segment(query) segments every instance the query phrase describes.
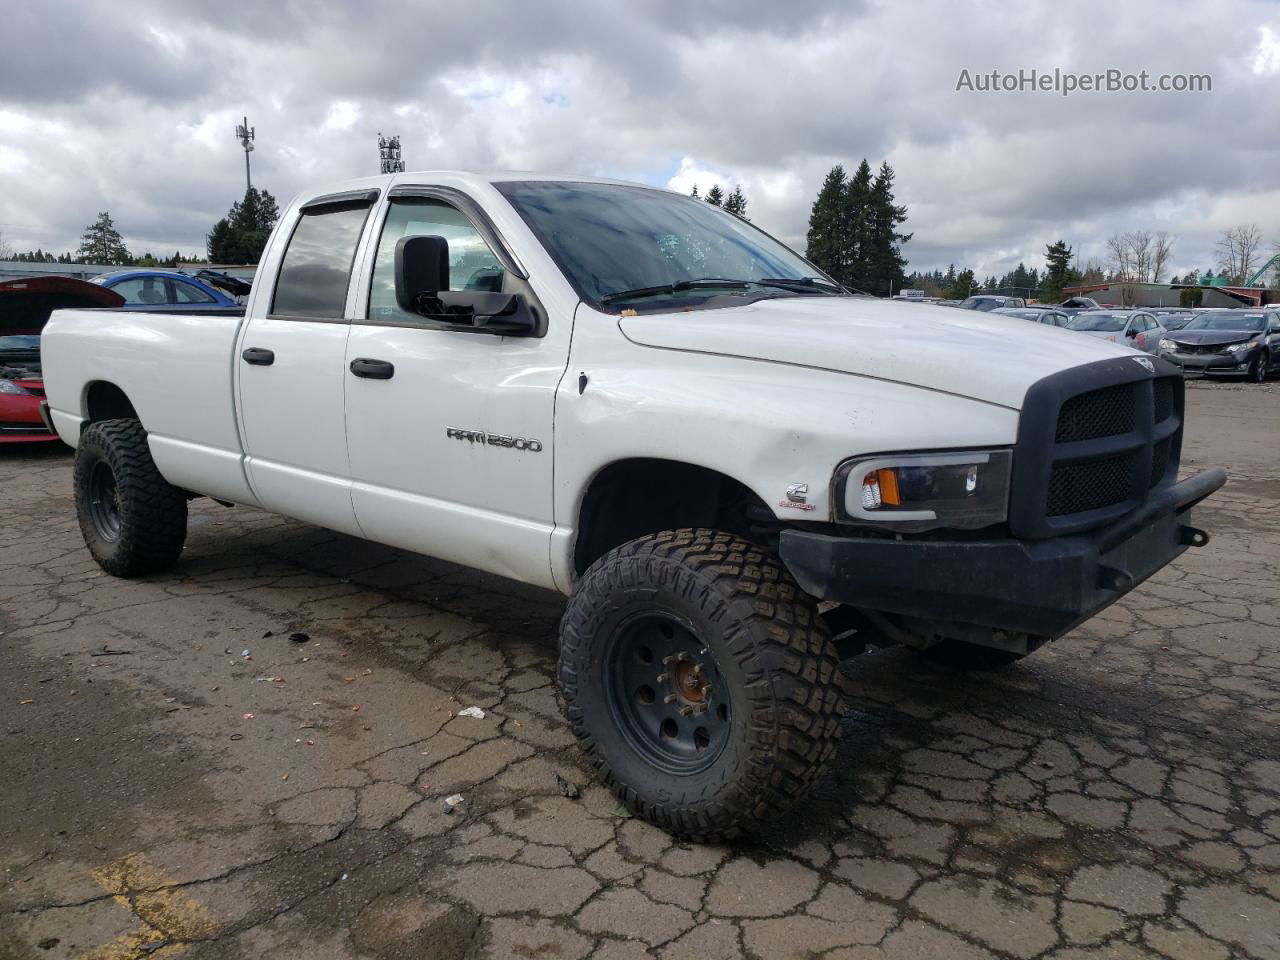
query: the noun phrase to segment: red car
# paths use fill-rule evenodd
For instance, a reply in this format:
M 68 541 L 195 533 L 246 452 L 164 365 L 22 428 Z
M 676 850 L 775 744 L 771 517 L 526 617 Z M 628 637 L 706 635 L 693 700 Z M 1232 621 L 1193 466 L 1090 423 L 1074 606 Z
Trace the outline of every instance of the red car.
M 53 309 L 79 307 L 120 307 L 125 301 L 121 295 L 111 290 L 82 280 L 57 276 L 45 276 L 0 282 L 0 444 L 26 442 L 48 442 L 59 440 L 41 417 L 40 406 L 45 394 L 40 362 L 40 334 Z

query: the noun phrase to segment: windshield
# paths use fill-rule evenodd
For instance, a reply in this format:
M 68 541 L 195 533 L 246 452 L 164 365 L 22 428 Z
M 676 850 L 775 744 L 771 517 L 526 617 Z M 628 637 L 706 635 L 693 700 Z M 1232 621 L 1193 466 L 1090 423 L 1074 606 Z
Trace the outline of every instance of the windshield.
M 1002 307 L 1009 301 L 1003 298 L 981 297 L 969 297 L 960 305 L 965 308 L 979 310 L 977 311 L 989 312 Z
M 15 352 L 38 352 L 40 339 L 38 335 L 6 335 L 0 337 L 0 352 L 10 353 Z
M 1221 314 L 1205 314 L 1195 318 L 1183 328 L 1188 331 L 1195 330 L 1243 331 L 1260 332 L 1266 328 L 1265 315 L 1260 313 L 1239 314 L 1235 313 L 1225 313 Z
M 1117 332 L 1123 330 L 1129 318 L 1129 314 L 1093 313 L 1084 313 L 1076 316 L 1068 325 L 1069 329 L 1078 331 L 1107 332 Z
M 765 296 L 828 295 L 839 291 L 820 278 L 821 287 L 811 286 L 815 268 L 786 247 L 746 221 L 702 201 L 661 190 L 621 185 L 547 181 L 501 182 L 494 185 L 507 198 L 546 247 L 582 298 L 595 303 L 626 304 L 629 296 L 699 299 L 735 294 L 758 299 Z M 799 282 L 791 286 L 755 285 L 761 280 Z M 736 285 L 716 286 L 711 280 L 737 281 Z M 697 281 L 705 281 L 683 289 L 669 288 Z

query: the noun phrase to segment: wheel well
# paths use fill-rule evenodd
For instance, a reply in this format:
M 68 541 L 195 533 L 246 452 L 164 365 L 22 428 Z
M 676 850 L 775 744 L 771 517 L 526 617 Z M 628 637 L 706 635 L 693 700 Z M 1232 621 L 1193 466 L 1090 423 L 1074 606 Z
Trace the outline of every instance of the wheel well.
M 107 381 L 96 381 L 89 384 L 85 394 L 85 405 L 86 417 L 81 429 L 94 422 L 111 419 L 138 419 L 137 413 L 128 397 L 121 388 Z
M 778 524 L 772 512 L 747 486 L 715 470 L 681 462 L 658 459 L 639 458 L 615 462 L 601 471 L 592 481 L 582 502 L 574 560 L 576 574 L 582 574 L 593 562 L 613 548 L 638 537 L 670 529 L 708 526 L 761 542 Z

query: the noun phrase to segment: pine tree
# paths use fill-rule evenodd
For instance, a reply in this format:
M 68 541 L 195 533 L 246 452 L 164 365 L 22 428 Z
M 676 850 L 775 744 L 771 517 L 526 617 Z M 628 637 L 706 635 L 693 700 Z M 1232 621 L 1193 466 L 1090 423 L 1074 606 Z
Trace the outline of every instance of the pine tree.
M 864 276 L 864 289 L 877 295 L 885 296 L 904 286 L 906 260 L 901 256 L 900 245 L 910 240 L 912 234 L 900 233 L 898 227 L 907 220 L 905 207 L 894 203 L 893 185 L 895 174 L 888 162 L 883 162 L 869 190 L 866 218 L 865 248 L 860 253 Z M 855 175 L 854 184 L 860 179 Z
M 132 262 L 132 258 L 114 224 L 108 212 L 100 212 L 97 220 L 86 228 L 76 254 L 77 260 L 87 263 L 117 265 L 127 265 Z
M 1040 299 L 1044 302 L 1057 302 L 1062 299 L 1064 288 L 1072 283 L 1075 271 L 1071 268 L 1072 250 L 1063 239 L 1047 246 L 1045 255 L 1046 267 L 1039 291 Z
M 697 184 L 695 183 L 692 188 L 690 196 L 695 199 L 701 199 Z
M 971 295 L 976 285 L 976 281 L 973 270 L 967 268 L 956 275 L 946 294 L 947 299 L 961 300 Z
M 811 209 L 807 234 L 806 256 L 812 262 L 840 283 L 847 281 L 847 272 L 844 212 L 844 197 L 848 178 L 842 165 L 836 165 L 828 173 Z
M 212 262 L 230 264 L 256 264 L 260 259 L 272 229 L 279 218 L 278 206 L 271 193 L 250 187 L 241 200 L 233 204 L 226 217 L 216 223 L 206 238 L 209 258 Z
M 750 219 L 746 217 L 747 200 L 740 187 L 736 185 L 733 190 L 725 199 L 723 203 L 723 209 L 743 219 Z
M 869 165 L 864 158 L 847 184 L 844 193 L 842 214 L 844 221 L 846 276 L 841 282 L 848 286 L 865 290 L 871 285 L 871 266 L 873 218 L 871 209 L 872 177 Z
M 714 206 L 719 207 L 723 205 L 724 193 L 719 185 L 715 184 L 708 191 L 705 198 L 706 202 Z

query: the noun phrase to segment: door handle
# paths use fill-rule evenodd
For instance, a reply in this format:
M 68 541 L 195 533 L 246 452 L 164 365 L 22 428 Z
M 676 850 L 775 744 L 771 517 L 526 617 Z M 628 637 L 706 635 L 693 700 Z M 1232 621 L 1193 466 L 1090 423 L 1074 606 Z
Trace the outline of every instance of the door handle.
M 247 364 L 267 366 L 274 364 L 274 352 L 269 349 L 253 347 L 248 347 L 242 353 L 242 358 Z
M 367 358 L 358 358 L 351 361 L 349 368 L 352 374 L 362 378 L 387 380 L 394 376 L 394 367 L 392 363 L 380 360 Z

